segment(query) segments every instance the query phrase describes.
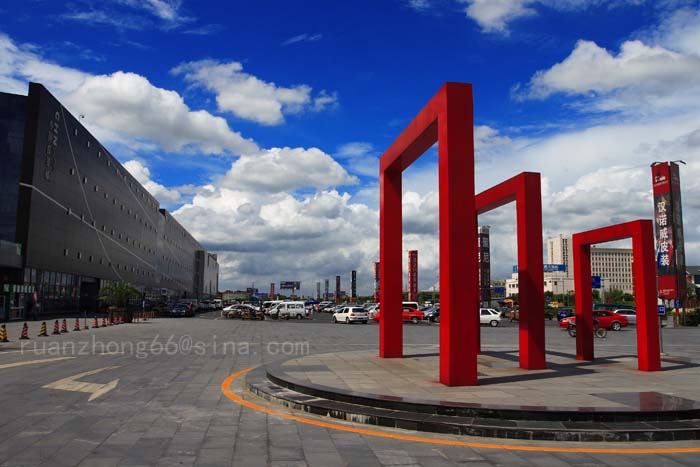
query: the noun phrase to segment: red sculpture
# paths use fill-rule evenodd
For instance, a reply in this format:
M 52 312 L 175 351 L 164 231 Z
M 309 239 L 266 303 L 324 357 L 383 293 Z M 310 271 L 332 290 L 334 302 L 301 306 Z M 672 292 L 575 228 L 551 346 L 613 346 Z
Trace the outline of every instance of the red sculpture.
M 475 210 L 479 215 L 514 201 L 516 202 L 518 260 L 519 307 L 519 333 L 520 367 L 524 369 L 546 369 L 544 314 L 544 287 L 542 236 L 542 219 L 540 173 L 524 172 L 476 195 Z
M 385 152 L 380 159 L 380 293 L 381 300 L 380 341 L 380 357 L 403 357 L 402 308 L 402 204 L 401 173 L 437 141 L 439 166 L 439 226 L 441 311 L 440 342 L 440 382 L 452 386 L 477 384 L 477 361 L 479 330 L 478 301 L 477 227 L 475 214 L 473 119 L 472 87 L 468 84 L 445 83 Z
M 653 226 L 651 220 L 637 220 L 575 234 L 572 236 L 573 250 L 577 332 L 576 337 L 576 359 L 581 360 L 593 360 L 594 356 L 591 281 L 590 245 L 600 243 L 628 238 L 632 238 L 633 258 L 633 277 L 637 317 L 637 337 L 638 369 L 644 371 L 661 371 L 660 360 L 659 329 L 656 302 L 656 271 Z

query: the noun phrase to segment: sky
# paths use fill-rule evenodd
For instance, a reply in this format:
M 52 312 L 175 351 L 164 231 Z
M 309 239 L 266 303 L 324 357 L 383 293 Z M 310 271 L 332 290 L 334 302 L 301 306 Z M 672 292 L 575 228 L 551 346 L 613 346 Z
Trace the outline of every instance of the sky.
M 7 1 L 0 3 L 0 91 L 26 95 L 29 81 L 43 83 L 126 167 L 207 249 L 219 254 L 221 290 L 255 286 L 266 292 L 271 282 L 302 281 L 302 293 L 315 293 L 316 282 L 341 276 L 343 289 L 349 291 L 350 270 L 357 270 L 359 294 L 372 294 L 374 261 L 378 261 L 378 158 L 446 80 L 473 84 L 477 192 L 526 170 L 542 173 L 544 239 L 631 220 L 653 218 L 650 163 L 683 159 L 681 174 L 687 264 L 700 264 L 700 1 L 646 0 L 382 0 L 345 2 L 136 0 Z M 419 287 L 428 291 L 438 283 L 437 159 L 435 146 L 403 173 L 403 250 L 419 249 Z M 491 226 L 492 278 L 508 278 L 517 256 L 514 206 L 507 206 L 479 217 L 479 224 Z

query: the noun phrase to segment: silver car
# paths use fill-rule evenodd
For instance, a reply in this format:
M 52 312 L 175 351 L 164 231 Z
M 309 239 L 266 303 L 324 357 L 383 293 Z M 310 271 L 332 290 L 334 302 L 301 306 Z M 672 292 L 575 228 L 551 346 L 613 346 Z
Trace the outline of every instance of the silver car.
M 636 311 L 632 309 L 617 309 L 612 312 L 619 315 L 623 315 L 627 318 L 629 325 L 635 325 L 636 327 Z

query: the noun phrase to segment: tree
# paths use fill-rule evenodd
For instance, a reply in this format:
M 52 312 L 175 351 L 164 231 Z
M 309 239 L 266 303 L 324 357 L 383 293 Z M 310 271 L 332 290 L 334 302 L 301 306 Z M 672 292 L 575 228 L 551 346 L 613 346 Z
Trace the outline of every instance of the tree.
M 119 308 L 123 309 L 125 313 L 125 320 L 130 323 L 132 319 L 132 315 L 128 308 L 129 300 L 140 297 L 140 292 L 136 289 L 132 287 L 125 281 L 116 281 L 118 282 L 113 282 L 100 290 L 100 300 L 106 301 L 115 305 Z

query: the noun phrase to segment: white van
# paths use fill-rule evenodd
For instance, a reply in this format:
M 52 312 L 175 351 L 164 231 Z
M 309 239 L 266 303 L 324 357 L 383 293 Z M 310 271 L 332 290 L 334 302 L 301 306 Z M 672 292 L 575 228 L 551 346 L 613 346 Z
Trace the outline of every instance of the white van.
M 402 304 L 403 307 L 408 307 L 413 308 L 417 310 L 419 309 L 419 306 L 417 302 L 404 301 Z
M 286 301 L 277 304 L 269 311 L 269 315 L 274 319 L 294 319 L 301 320 L 306 316 L 305 305 L 304 301 Z

